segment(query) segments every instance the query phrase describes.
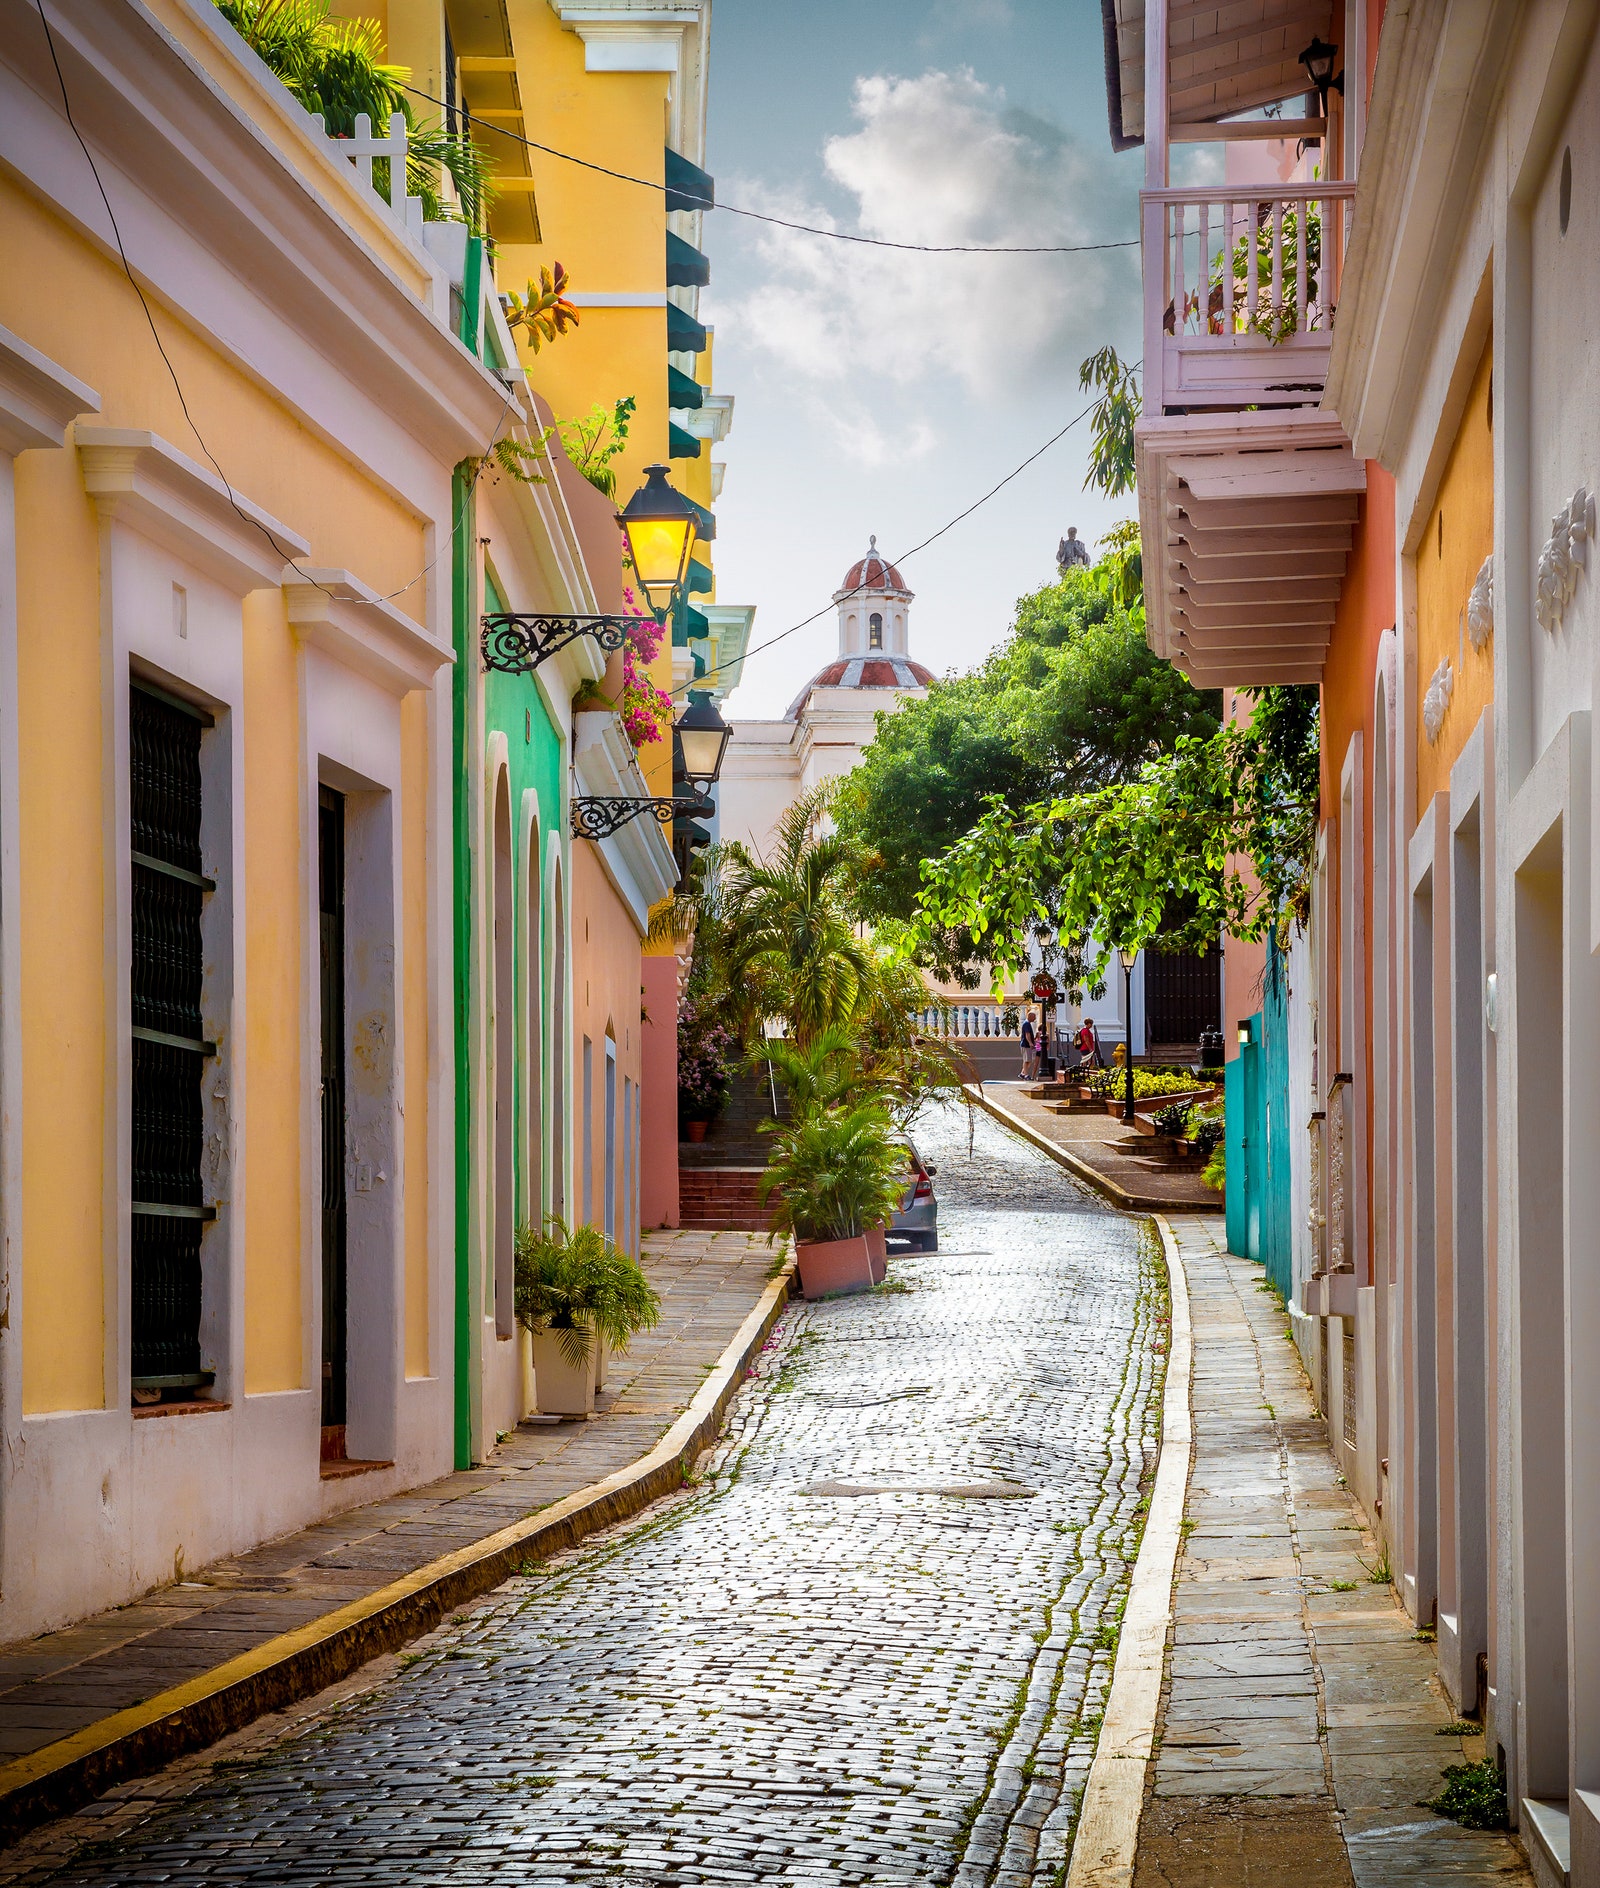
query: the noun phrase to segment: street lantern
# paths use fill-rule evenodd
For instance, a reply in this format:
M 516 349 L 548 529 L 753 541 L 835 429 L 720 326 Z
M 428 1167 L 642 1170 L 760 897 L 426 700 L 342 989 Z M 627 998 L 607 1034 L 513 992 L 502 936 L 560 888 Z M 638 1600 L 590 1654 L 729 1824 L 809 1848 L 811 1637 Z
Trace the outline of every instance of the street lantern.
M 1316 36 L 1299 56 L 1299 62 L 1305 67 L 1310 81 L 1317 93 L 1322 117 L 1326 119 L 1329 91 L 1337 89 L 1342 95 L 1344 88 L 1344 74 L 1335 75 L 1333 70 L 1338 48 Z
M 646 468 L 646 481 L 617 516 L 625 534 L 635 577 L 651 608 L 663 617 L 672 610 L 682 589 L 696 533 L 696 510 L 668 483 L 668 466 L 657 463 Z
M 690 690 L 688 706 L 674 725 L 685 779 L 701 785 L 714 784 L 718 779 L 732 731 L 720 714 L 714 701 L 705 692 Z
M 1132 1040 L 1133 1036 L 1131 982 L 1132 972 L 1139 954 L 1138 949 L 1124 946 L 1119 949 L 1119 956 L 1124 971 L 1125 987 L 1125 1092 L 1122 1119 L 1125 1126 L 1134 1126 L 1136 1121 L 1134 1072 Z
M 664 622 L 676 605 L 683 590 L 699 518 L 697 508 L 668 484 L 665 464 L 646 467 L 647 481 L 616 516 L 625 534 L 635 577 L 652 611 Z M 486 670 L 526 676 L 571 643 L 588 637 L 606 654 L 621 650 L 638 628 L 639 613 L 605 614 L 513 611 L 485 613 L 482 618 L 481 649 Z

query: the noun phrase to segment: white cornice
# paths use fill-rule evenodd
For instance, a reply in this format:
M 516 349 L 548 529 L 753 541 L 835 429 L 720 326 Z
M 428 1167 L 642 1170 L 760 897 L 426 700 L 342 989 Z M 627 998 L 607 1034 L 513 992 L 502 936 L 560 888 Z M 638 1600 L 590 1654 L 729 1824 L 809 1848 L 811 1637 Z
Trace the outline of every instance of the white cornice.
M 707 393 L 699 409 L 674 410 L 674 421 L 685 431 L 698 438 L 719 442 L 725 439 L 732 426 L 734 395 Z
M 609 881 L 628 908 L 641 938 L 647 933 L 650 908 L 672 892 L 679 874 L 668 836 L 651 814 L 640 814 L 603 841 L 591 842 Z M 609 797 L 646 798 L 651 795 L 634 751 L 615 714 L 587 710 L 574 716 L 573 755 L 574 791 L 579 794 Z
M 453 651 L 432 639 L 417 623 L 346 570 L 288 566 L 281 572 L 288 622 L 301 641 L 321 649 L 347 668 L 362 674 L 397 696 L 430 686 L 439 669 L 454 662 Z
M 60 447 L 68 425 L 79 413 L 100 411 L 99 394 L 9 330 L 0 326 L 0 453 L 12 455 L 33 448 Z
M 242 595 L 249 590 L 279 583 L 285 560 L 309 555 L 309 541 L 235 490 L 231 493 L 219 477 L 149 430 L 77 426 L 74 433 L 84 484 L 102 515 L 129 524 Z

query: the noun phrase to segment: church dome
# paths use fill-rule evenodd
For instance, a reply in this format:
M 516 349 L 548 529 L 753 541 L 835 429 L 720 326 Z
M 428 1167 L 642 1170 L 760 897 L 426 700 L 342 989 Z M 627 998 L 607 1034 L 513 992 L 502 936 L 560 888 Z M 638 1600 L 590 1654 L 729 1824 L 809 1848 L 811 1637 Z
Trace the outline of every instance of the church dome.
M 804 710 L 813 690 L 820 688 L 860 690 L 903 690 L 929 687 L 935 678 L 928 669 L 904 656 L 874 653 L 840 658 L 832 661 L 811 678 L 785 713 L 785 719 L 796 721 Z
M 875 535 L 870 538 L 869 552 L 850 567 L 843 580 L 839 595 L 858 590 L 877 591 L 898 593 L 909 600 L 913 595 L 896 568 L 878 553 Z

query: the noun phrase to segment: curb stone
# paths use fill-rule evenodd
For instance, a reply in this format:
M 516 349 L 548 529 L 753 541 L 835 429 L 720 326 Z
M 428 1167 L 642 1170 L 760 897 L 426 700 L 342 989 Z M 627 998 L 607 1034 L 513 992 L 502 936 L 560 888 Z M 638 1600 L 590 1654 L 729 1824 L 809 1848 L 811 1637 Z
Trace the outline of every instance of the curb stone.
M 787 1302 L 796 1264 L 792 1251 L 685 1410 L 648 1454 L 593 1484 L 316 1620 L 0 1768 L 0 1845 L 91 1800 L 119 1782 L 136 1778 L 331 1685 L 363 1664 L 432 1630 L 447 1613 L 499 1586 L 525 1563 L 569 1548 L 589 1534 L 628 1518 L 679 1486 L 697 1456 L 714 1441 L 731 1400 Z
M 1130 1888 L 1148 1767 L 1153 1757 L 1173 1590 L 1192 1453 L 1191 1410 L 1192 1342 L 1187 1281 L 1175 1236 L 1166 1217 L 1154 1214 L 1167 1262 L 1171 1303 L 1171 1335 L 1163 1404 L 1162 1439 L 1148 1517 L 1131 1582 L 1101 1732 L 1083 1795 L 1066 1888 Z

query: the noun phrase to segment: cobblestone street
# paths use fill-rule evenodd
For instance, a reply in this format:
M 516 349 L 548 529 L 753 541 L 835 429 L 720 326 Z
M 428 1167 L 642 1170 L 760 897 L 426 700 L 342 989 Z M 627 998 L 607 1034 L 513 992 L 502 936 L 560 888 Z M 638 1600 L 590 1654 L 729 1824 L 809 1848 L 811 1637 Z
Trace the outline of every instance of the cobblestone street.
M 895 1260 L 888 1289 L 867 1298 L 789 1308 L 696 1487 L 522 1577 L 288 1725 L 259 1726 L 182 1776 L 126 1786 L 64 1827 L 92 1844 L 67 1854 L 61 1828 L 24 1842 L 0 1876 L 11 1883 L 628 1884 L 776 1881 L 1058 1883 L 1107 1683 L 1118 1608 L 1137 1544 L 1141 1475 L 1154 1460 L 1165 1303 L 1152 1234 L 1112 1211 L 991 1121 L 948 1115 L 929 1123 L 918 1142 L 939 1167 L 942 1253 Z

